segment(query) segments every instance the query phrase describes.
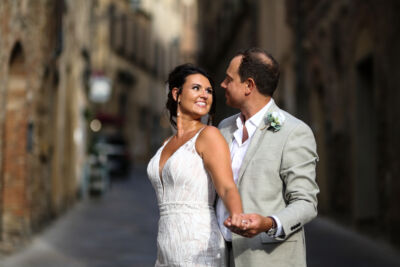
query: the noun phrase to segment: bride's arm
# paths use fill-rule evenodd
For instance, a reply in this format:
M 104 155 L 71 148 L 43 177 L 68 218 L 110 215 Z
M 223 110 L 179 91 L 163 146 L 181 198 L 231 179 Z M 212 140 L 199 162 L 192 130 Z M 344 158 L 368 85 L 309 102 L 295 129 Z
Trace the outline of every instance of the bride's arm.
M 232 218 L 232 225 L 240 227 L 241 223 L 241 215 L 243 212 L 242 205 L 239 193 L 235 183 L 234 184 L 229 148 L 224 138 L 217 128 L 212 126 L 207 126 L 200 134 L 196 143 L 196 149 L 203 160 L 206 168 L 209 172 L 212 178 L 214 185 L 219 196 L 223 201 Z

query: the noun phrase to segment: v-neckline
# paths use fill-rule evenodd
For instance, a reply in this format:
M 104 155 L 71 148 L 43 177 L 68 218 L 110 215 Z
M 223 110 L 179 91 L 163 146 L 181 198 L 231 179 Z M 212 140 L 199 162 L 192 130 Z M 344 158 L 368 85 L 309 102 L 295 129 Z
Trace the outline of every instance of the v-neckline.
M 163 180 L 162 175 L 163 172 L 165 167 L 171 158 L 184 146 L 196 136 L 200 133 L 201 130 L 205 128 L 206 127 L 202 127 L 190 138 L 180 146 L 171 154 L 162 167 L 162 169 L 160 165 L 161 161 L 161 157 L 164 150 L 167 145 L 171 140 L 173 137 L 173 136 L 168 139 L 165 143 L 161 149 L 159 158 L 158 167 L 158 176 L 162 186 L 164 189 L 164 184 Z

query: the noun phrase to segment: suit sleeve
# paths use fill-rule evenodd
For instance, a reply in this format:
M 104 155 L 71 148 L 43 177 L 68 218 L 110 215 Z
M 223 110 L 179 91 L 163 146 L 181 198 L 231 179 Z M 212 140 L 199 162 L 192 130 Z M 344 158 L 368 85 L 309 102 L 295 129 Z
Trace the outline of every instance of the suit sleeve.
M 282 224 L 284 234 L 280 239 L 285 239 L 293 233 L 300 229 L 305 224 L 317 216 L 317 196 L 319 189 L 316 180 L 316 163 L 318 160 L 318 156 L 316 152 L 316 145 L 314 136 L 310 128 L 305 123 L 299 123 L 292 131 L 289 135 L 284 146 L 281 163 L 280 176 L 284 184 L 284 196 L 287 207 L 276 214 Z

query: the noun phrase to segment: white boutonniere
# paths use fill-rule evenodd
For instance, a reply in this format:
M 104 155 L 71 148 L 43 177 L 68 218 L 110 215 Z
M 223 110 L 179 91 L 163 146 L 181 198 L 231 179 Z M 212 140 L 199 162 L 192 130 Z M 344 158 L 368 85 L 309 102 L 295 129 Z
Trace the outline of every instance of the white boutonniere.
M 280 130 L 285 120 L 285 117 L 283 113 L 279 111 L 277 112 L 267 113 L 266 122 L 268 129 L 270 129 L 274 132 L 276 132 Z

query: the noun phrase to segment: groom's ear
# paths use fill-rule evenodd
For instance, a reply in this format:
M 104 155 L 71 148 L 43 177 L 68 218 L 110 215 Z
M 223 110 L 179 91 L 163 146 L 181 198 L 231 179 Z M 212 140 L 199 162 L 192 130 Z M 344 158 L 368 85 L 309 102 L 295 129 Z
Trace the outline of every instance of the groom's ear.
M 253 78 L 248 78 L 245 83 L 246 83 L 245 92 L 246 95 L 249 95 L 255 88 L 255 82 Z

